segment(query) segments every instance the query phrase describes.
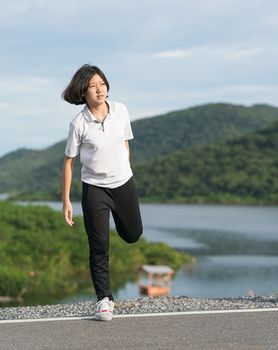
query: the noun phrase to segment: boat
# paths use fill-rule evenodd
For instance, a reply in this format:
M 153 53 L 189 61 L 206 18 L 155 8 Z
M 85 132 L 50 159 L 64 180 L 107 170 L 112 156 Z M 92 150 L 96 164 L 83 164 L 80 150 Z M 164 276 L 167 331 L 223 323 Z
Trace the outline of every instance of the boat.
M 172 276 L 174 272 L 169 266 L 163 265 L 142 265 L 138 271 L 138 277 L 137 281 L 139 288 L 140 293 L 151 297 L 158 296 L 166 296 L 171 294 L 171 288 Z

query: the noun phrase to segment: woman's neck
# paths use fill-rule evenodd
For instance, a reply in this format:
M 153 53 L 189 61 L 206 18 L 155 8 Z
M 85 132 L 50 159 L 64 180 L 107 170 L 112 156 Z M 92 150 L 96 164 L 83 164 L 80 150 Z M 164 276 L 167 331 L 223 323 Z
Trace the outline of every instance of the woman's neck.
M 105 102 L 99 105 L 88 105 L 88 107 L 90 111 L 93 115 L 96 118 L 100 121 L 102 121 L 105 119 L 109 112 L 109 106 L 106 101 Z

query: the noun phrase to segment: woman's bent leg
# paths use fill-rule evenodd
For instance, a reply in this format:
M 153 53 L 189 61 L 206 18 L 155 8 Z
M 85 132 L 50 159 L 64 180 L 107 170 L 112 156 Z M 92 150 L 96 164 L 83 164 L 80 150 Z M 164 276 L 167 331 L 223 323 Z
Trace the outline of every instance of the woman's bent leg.
M 143 231 L 142 221 L 141 216 L 136 188 L 133 177 L 128 181 L 128 182 L 121 186 L 111 191 L 113 195 L 114 207 L 112 213 L 115 223 L 117 231 L 121 238 L 125 240 L 128 243 L 133 243 L 137 241 L 140 237 Z
M 109 198 L 103 189 L 101 188 L 83 183 L 82 201 L 82 205 L 85 228 L 88 236 L 89 250 L 89 260 L 91 276 L 98 299 L 99 300 L 107 296 L 110 300 L 114 300 L 110 290 L 109 258 L 109 217 L 110 213 Z

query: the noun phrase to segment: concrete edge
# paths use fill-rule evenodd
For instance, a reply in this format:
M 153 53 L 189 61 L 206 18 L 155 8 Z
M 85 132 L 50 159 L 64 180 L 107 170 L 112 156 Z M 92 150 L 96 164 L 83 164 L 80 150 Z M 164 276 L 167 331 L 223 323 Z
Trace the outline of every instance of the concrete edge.
M 221 314 L 242 313 L 252 313 L 267 312 L 271 312 L 278 311 L 278 308 L 261 308 L 259 309 L 245 309 L 223 310 L 216 310 L 194 311 L 175 312 L 157 313 L 153 313 L 131 314 L 121 314 L 113 316 L 114 319 L 121 318 L 149 317 L 168 316 L 168 317 L 175 316 L 199 315 Z M 88 320 L 94 319 L 93 315 L 91 316 L 70 317 L 50 318 L 23 319 L 7 320 L 0 320 L 0 324 L 23 323 L 41 322 L 64 321 Z

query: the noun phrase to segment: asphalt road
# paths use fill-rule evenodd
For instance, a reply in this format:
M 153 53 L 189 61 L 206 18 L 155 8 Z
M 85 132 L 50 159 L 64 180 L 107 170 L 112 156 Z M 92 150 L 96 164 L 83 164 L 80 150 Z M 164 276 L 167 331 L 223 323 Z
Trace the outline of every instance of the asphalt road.
M 205 350 L 216 349 L 223 350 L 227 349 L 248 350 L 278 350 L 278 311 L 271 311 L 267 312 L 255 312 L 216 314 L 179 315 L 123 318 L 114 318 L 112 322 L 102 322 L 91 320 L 45 321 L 21 323 L 0 323 L 0 350 L 77 350 L 98 349 L 102 350 L 117 349 L 123 350 L 128 349 L 160 349 Z

